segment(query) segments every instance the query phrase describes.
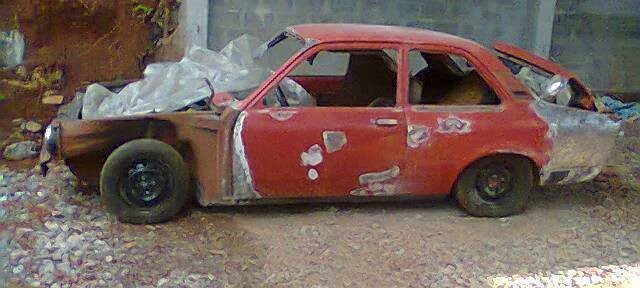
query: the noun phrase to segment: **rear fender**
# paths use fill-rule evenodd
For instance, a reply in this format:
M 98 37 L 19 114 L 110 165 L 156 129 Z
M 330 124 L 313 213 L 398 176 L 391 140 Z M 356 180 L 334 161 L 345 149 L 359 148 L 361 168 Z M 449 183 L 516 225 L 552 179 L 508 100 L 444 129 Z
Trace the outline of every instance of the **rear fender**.
M 549 128 L 546 137 L 550 144 L 549 161 L 542 167 L 540 177 L 540 184 L 561 184 L 581 182 L 590 180 L 596 177 L 607 164 L 614 149 L 616 140 L 620 132 L 621 122 L 610 119 L 607 115 L 596 112 L 567 107 L 538 100 L 531 104 L 540 118 L 547 123 Z

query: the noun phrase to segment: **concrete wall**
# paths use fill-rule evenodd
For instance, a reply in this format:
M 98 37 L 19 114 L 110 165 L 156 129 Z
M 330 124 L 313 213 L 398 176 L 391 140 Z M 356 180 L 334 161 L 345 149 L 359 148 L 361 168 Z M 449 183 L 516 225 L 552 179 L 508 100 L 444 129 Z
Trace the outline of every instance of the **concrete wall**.
M 488 46 L 495 40 L 502 40 L 513 43 L 544 56 L 548 56 L 575 71 L 597 91 L 609 91 L 625 93 L 640 93 L 640 59 L 635 55 L 640 49 L 640 0 L 395 0 L 183 0 L 191 10 L 190 17 L 183 17 L 195 38 L 194 42 L 207 43 L 208 48 L 219 49 L 229 41 L 242 34 L 247 33 L 266 39 L 287 26 L 300 23 L 331 22 L 385 24 L 421 27 L 450 33 L 475 40 Z M 208 15 L 203 16 L 203 11 L 208 11 Z
M 478 41 L 485 44 L 491 44 L 494 40 L 499 39 L 515 43 L 529 49 L 535 48 L 535 37 L 529 36 L 536 33 L 536 25 L 541 1 L 516 0 L 512 1 L 490 0 L 399 0 L 395 1 L 375 0 L 209 0 L 209 8 L 208 47 L 215 49 L 221 48 L 224 44 L 243 33 L 249 33 L 262 38 L 268 38 L 287 26 L 302 23 L 317 23 L 332 22 L 382 24 L 410 26 L 425 28 L 452 33 Z
M 640 93 L 640 0 L 558 0 L 553 32 L 550 57 L 576 72 L 595 90 L 624 93 Z

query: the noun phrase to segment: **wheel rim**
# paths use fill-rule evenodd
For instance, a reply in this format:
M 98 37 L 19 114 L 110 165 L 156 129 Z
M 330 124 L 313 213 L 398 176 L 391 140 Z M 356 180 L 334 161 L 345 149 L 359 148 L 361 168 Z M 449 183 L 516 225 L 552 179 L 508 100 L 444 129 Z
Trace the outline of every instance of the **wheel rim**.
M 512 180 L 512 173 L 504 165 L 491 165 L 480 170 L 476 179 L 476 188 L 483 199 L 489 201 L 494 201 L 503 197 L 511 191 L 513 185 Z
M 147 207 L 154 206 L 165 198 L 172 184 L 172 180 L 169 176 L 168 167 L 157 160 L 145 159 L 138 160 L 133 163 L 126 169 L 121 181 L 121 195 L 129 204 L 141 207 Z

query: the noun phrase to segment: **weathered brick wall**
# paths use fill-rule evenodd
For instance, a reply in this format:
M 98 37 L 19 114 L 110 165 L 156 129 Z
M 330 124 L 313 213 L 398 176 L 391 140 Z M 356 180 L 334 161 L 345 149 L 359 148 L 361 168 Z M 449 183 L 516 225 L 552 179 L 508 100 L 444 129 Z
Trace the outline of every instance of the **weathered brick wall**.
M 596 90 L 626 93 L 640 93 L 640 0 L 558 0 L 557 5 L 550 56 L 575 71 Z
M 243 33 L 249 33 L 262 38 L 268 38 L 285 27 L 294 24 L 332 22 L 382 24 L 412 26 L 447 32 L 476 40 L 485 44 L 490 44 L 498 38 L 529 48 L 533 47 L 531 35 L 533 29 L 539 0 L 515 0 L 511 1 L 497 0 L 367 0 L 209 0 L 209 30 L 208 44 L 210 48 L 219 49 L 227 42 Z

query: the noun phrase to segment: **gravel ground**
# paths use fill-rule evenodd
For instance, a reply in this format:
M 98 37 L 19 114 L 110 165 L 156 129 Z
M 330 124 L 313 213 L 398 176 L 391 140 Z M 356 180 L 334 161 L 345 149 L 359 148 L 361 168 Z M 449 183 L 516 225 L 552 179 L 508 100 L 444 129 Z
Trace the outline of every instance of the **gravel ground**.
M 0 287 L 351 287 L 572 287 L 640 287 L 640 189 L 638 169 L 631 166 L 640 164 L 640 142 L 628 142 L 625 156 L 626 166 L 617 168 L 621 177 L 609 175 L 592 182 L 577 185 L 542 188 L 533 195 L 529 209 L 522 215 L 496 219 L 469 217 L 450 200 L 417 201 L 358 204 L 318 204 L 224 208 L 190 208 L 177 219 L 164 224 L 139 226 L 118 223 L 101 207 L 95 191 L 77 188 L 75 178 L 64 165 L 54 165 L 45 179 L 36 170 L 15 170 L 0 166 Z

